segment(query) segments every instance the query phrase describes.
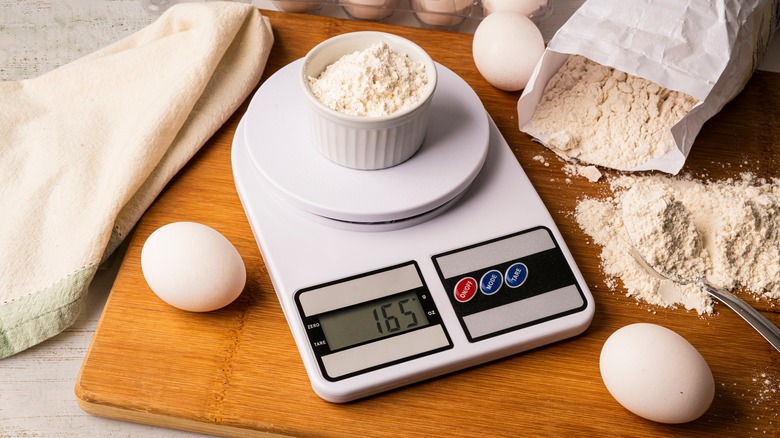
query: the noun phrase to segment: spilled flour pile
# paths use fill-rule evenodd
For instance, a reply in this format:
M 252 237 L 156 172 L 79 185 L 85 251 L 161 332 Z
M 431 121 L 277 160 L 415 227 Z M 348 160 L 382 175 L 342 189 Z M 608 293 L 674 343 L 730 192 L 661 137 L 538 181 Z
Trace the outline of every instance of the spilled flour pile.
M 694 224 L 690 213 L 684 204 L 676 199 L 670 190 L 661 185 L 634 185 L 623 195 L 621 208 L 624 228 L 629 241 L 637 250 L 640 257 L 654 269 L 666 277 L 683 284 L 695 283 L 704 277 L 711 264 L 699 232 Z
M 602 267 L 612 282 L 621 280 L 628 294 L 643 302 L 664 307 L 683 306 L 703 314 L 713 312 L 711 298 L 694 284 L 683 284 L 660 280 L 647 273 L 630 255 L 630 238 L 652 266 L 673 272 L 689 281 L 704 276 L 713 287 L 728 290 L 739 289 L 751 292 L 758 298 L 780 299 L 780 178 L 767 181 L 745 173 L 741 179 L 716 182 L 704 182 L 689 178 L 674 178 L 662 176 L 620 176 L 610 182 L 614 197 L 605 200 L 585 199 L 578 204 L 576 218 L 580 226 L 602 249 L 601 255 Z

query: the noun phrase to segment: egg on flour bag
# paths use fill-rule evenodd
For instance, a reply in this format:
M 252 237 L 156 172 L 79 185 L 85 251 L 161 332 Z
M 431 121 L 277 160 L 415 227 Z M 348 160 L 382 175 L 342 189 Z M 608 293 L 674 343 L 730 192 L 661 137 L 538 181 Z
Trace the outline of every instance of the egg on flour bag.
M 680 171 L 703 124 L 741 91 L 764 57 L 778 23 L 779 0 L 700 0 L 651 2 L 640 0 L 591 0 L 585 2 L 551 39 L 517 105 L 520 130 L 527 133 L 563 158 L 625 171 L 657 170 L 676 175 Z

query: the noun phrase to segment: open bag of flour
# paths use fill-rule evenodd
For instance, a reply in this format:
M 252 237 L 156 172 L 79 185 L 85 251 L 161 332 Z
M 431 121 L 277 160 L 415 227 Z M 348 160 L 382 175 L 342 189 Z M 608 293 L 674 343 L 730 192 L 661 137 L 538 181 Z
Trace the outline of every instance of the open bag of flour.
M 779 20 L 780 0 L 589 0 L 562 26 L 549 43 L 518 103 L 518 117 L 520 130 L 529 134 L 563 158 L 620 170 L 634 171 L 655 169 L 675 175 L 680 171 L 703 124 L 741 91 L 764 57 Z

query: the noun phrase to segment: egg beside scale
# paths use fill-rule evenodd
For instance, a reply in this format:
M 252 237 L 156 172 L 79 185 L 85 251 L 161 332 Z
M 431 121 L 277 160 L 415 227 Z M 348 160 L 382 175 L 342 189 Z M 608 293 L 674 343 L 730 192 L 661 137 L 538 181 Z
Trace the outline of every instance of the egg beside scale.
M 154 293 L 165 302 L 179 309 L 194 312 L 207 312 L 221 308 L 233 302 L 243 291 L 246 281 L 246 270 L 241 256 L 228 239 L 212 228 L 202 224 L 191 222 L 174 222 L 158 228 L 147 238 L 142 249 L 141 260 L 142 272 L 148 284 Z
M 715 389 L 714 378 L 706 361 L 696 348 L 676 332 L 658 325 L 645 323 L 627 325 L 613 333 L 603 345 L 600 357 L 600 369 L 603 381 L 610 394 L 624 407 L 635 414 L 647 419 L 661 423 L 676 424 L 693 421 L 705 413 L 713 402 Z

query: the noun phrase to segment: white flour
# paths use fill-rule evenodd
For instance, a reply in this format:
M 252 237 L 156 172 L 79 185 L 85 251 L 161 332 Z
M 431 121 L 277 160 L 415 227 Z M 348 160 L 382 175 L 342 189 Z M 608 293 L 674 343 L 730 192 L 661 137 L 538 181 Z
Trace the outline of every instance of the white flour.
M 651 276 L 630 256 L 627 229 L 648 239 L 645 250 L 651 253 L 647 258 L 660 257 L 659 263 L 674 266 L 693 277 L 703 270 L 708 281 L 715 287 L 728 290 L 738 289 L 752 293 L 758 298 L 780 300 L 780 179 L 765 181 L 745 173 L 741 179 L 718 182 L 705 182 L 687 178 L 675 178 L 660 176 L 622 176 L 610 181 L 614 197 L 603 200 L 585 199 L 577 205 L 576 218 L 581 228 L 602 248 L 601 259 L 610 287 L 615 287 L 618 280 L 622 281 L 628 295 L 650 304 L 665 307 L 681 305 L 687 309 L 694 309 L 701 314 L 712 312 L 712 303 L 709 297 L 696 286 L 664 282 Z M 626 214 L 626 224 L 621 213 L 625 203 L 627 211 L 644 209 L 643 215 Z M 696 241 L 697 232 L 701 241 Z
M 676 123 L 696 104 L 697 100 L 691 96 L 664 88 L 650 81 L 598 64 L 578 55 L 573 55 L 549 81 L 531 120 L 523 129 L 565 159 L 574 159 L 596 165 L 622 170 L 629 170 L 653 158 L 662 156 L 676 145 L 669 129 Z
M 690 212 L 682 202 L 676 200 L 671 190 L 662 184 L 643 184 L 634 186 L 624 193 L 621 204 L 622 218 L 628 240 L 637 250 L 640 257 L 662 275 L 684 283 L 695 283 L 704 277 L 710 265 L 708 253 L 704 249 L 701 237 L 693 222 Z
M 585 177 L 588 181 L 592 182 L 596 182 L 600 180 L 602 176 L 601 170 L 600 172 L 597 167 L 593 166 L 584 166 L 570 163 L 566 163 L 563 167 L 565 173 L 570 176 L 580 176 Z
M 345 114 L 361 116 L 384 116 L 411 106 L 419 100 L 427 84 L 427 75 L 423 64 L 393 50 L 385 42 L 380 42 L 363 51 L 346 55 L 327 67 L 318 78 L 309 77 L 310 86 L 316 97 L 328 107 Z

